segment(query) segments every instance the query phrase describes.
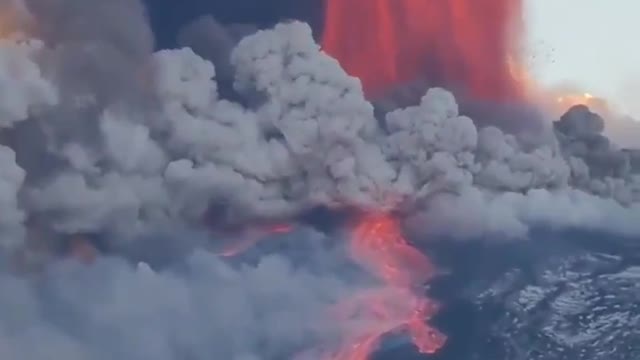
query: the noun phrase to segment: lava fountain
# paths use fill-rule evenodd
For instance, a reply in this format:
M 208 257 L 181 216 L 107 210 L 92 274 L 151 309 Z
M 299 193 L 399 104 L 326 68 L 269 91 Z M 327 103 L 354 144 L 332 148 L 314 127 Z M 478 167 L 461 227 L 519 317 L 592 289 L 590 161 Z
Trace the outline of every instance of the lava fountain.
M 370 97 L 378 96 L 394 85 L 423 78 L 432 86 L 441 86 L 465 92 L 479 100 L 507 100 L 520 97 L 522 89 L 512 72 L 511 65 L 517 55 L 515 45 L 522 28 L 522 0 L 325 0 L 325 19 L 322 43 L 324 50 L 338 60 L 348 73 L 361 79 L 366 94 Z

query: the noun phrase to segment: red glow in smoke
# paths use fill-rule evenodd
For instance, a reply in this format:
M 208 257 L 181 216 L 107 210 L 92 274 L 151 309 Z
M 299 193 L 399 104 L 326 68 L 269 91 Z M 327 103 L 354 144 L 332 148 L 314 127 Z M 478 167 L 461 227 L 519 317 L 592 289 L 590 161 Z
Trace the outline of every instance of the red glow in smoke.
M 323 48 L 331 55 L 338 59 L 347 72 L 354 76 L 359 77 L 368 96 L 375 96 L 396 84 L 424 77 L 430 85 L 450 87 L 463 90 L 480 99 L 503 100 L 520 96 L 521 88 L 511 71 L 510 62 L 515 54 L 512 50 L 513 41 L 519 32 L 522 9 L 522 0 L 326 0 L 324 32 L 322 40 Z

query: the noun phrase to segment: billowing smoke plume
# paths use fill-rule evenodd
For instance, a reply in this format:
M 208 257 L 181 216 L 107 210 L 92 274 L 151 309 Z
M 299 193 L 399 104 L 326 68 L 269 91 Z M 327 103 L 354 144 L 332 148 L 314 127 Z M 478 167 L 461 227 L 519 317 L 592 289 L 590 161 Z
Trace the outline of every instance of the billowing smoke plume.
M 473 237 L 524 238 L 532 226 L 577 227 L 640 236 L 639 152 L 619 149 L 602 135 L 603 119 L 583 107 L 574 107 L 541 138 L 507 134 L 497 127 L 479 127 L 471 118 L 460 115 L 454 95 L 438 87 L 427 91 L 418 105 L 388 112 L 379 123 L 358 79 L 351 77 L 314 42 L 308 25 L 294 21 L 244 37 L 232 51 L 228 65 L 235 93 L 242 101 L 232 101 L 219 94 L 215 65 L 186 48 L 153 52 L 143 10 L 136 1 L 30 1 L 21 37 L 6 37 L 0 44 L 0 152 L 0 243 L 4 250 L 53 246 L 60 239 L 80 234 L 97 234 L 114 248 L 126 248 L 151 231 L 186 228 L 207 231 L 210 227 L 292 217 L 317 206 L 398 212 L 418 233 Z M 355 287 L 334 271 L 300 270 L 279 255 L 265 259 L 257 266 L 233 268 L 210 254 L 196 254 L 180 268 L 158 272 L 143 267 L 136 269 L 118 259 L 102 259 L 88 270 L 62 264 L 36 279 L 0 275 L 0 339 L 2 358 L 43 359 L 55 352 L 60 359 L 104 359 L 115 356 L 124 359 L 240 359 L 283 358 L 282 349 L 304 347 L 306 339 L 340 334 L 337 324 L 324 324 L 321 310 Z M 170 238 L 174 243 L 187 242 L 185 234 Z
M 586 109 L 576 108 L 569 112 L 547 139 L 532 145 L 493 127 L 478 128 L 469 117 L 460 116 L 454 96 L 441 89 L 429 90 L 418 106 L 388 112 L 381 127 L 374 118 L 372 105 L 364 99 L 358 79 L 347 76 L 336 61 L 323 53 L 313 40 L 308 25 L 294 22 L 248 36 L 233 50 L 230 60 L 235 72 L 234 88 L 251 104 L 248 108 L 218 96 L 215 67 L 189 49 L 165 50 L 145 56 L 138 47 L 119 44 L 116 29 L 93 34 L 90 41 L 100 54 L 101 44 L 131 61 L 126 72 L 140 75 L 127 79 L 138 103 L 119 92 L 105 91 L 109 96 L 96 100 L 96 93 L 102 93 L 103 78 L 81 78 L 87 84 L 84 102 L 64 96 L 77 80 L 65 69 L 64 49 L 72 40 L 5 42 L 3 54 L 25 70 L 8 72 L 2 81 L 15 89 L 3 106 L 8 108 L 6 161 L 12 164 L 13 152 L 18 153 L 6 195 L 7 213 L 25 213 L 30 221 L 55 233 L 106 232 L 132 236 L 160 223 L 203 224 L 212 204 L 224 204 L 215 216 L 217 222 L 241 222 L 249 219 L 289 217 L 314 206 L 352 206 L 375 209 L 419 209 L 434 206 L 434 198 L 451 197 L 450 205 L 472 193 L 491 202 L 506 198 L 520 199 L 513 206 L 533 200 L 538 207 L 543 193 L 551 200 L 571 196 L 596 203 L 608 196 L 617 212 L 635 212 L 637 177 L 633 164 L 634 152 L 617 150 L 601 134 L 603 121 Z M 104 74 L 122 74 L 121 62 L 111 62 L 111 58 L 93 57 L 94 66 L 105 68 Z M 528 220 L 510 209 L 503 209 L 523 225 Z M 580 202 L 568 202 L 575 207 L 569 222 L 577 221 Z M 12 228 L 23 222 L 21 216 L 15 216 Z M 595 210 L 603 219 L 612 213 Z M 124 26 L 119 31 L 139 33 Z

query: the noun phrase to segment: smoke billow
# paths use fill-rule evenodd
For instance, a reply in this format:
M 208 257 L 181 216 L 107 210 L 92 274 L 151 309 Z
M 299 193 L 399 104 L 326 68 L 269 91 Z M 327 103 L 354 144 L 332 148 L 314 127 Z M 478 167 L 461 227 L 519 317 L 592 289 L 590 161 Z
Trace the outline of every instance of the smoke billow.
M 418 105 L 387 113 L 381 126 L 374 118 L 372 105 L 364 98 L 359 80 L 346 75 L 337 62 L 322 52 L 305 24 L 294 22 L 258 32 L 241 40 L 230 56 L 236 92 L 250 101 L 247 107 L 219 96 L 215 67 L 188 48 L 131 56 L 136 71 L 146 76 L 127 80 L 137 84 L 139 103 L 115 93 L 110 101 L 83 103 L 64 97 L 68 83 L 58 78 L 68 73 L 46 66 L 62 60 L 54 49 L 66 42 L 5 42 L 6 57 L 19 57 L 25 72 L 15 72 L 3 81 L 19 84 L 7 104 L 13 116 L 9 123 L 21 125 L 7 129 L 7 142 L 16 154 L 17 165 L 26 171 L 26 178 L 12 175 L 11 197 L 19 198 L 9 213 L 24 212 L 28 219 L 55 233 L 102 232 L 133 235 L 163 223 L 202 225 L 212 203 L 225 203 L 216 221 L 241 222 L 252 219 L 289 217 L 316 206 L 351 206 L 374 209 L 406 208 L 412 213 L 432 205 L 433 197 L 449 196 L 459 200 L 461 194 L 478 193 L 491 200 L 511 196 L 533 199 L 535 193 L 553 194 L 549 199 L 576 192 L 586 200 L 601 201 L 601 197 L 612 198 L 621 214 L 635 211 L 637 176 L 633 160 L 634 152 L 618 150 L 604 138 L 596 115 L 583 108 L 573 108 L 544 139 L 532 144 L 494 127 L 478 127 L 470 118 L 460 115 L 454 96 L 442 89 L 430 89 Z M 117 73 L 122 65 L 96 56 L 96 63 Z M 97 87 L 85 89 L 99 92 L 100 80 L 84 79 Z M 17 140 L 32 137 L 42 140 L 35 144 Z
M 229 59 L 211 54 L 235 96 L 227 97 L 219 90 L 217 67 L 188 48 L 154 51 L 142 6 L 135 0 L 103 1 L 27 1 L 29 24 L 13 29 L 23 33 L 0 41 L 0 172 L 0 244 L 6 254 L 15 249 L 36 252 L 77 234 L 94 234 L 106 240 L 108 249 L 126 249 L 158 229 L 187 229 L 206 232 L 212 227 L 294 217 L 316 207 L 395 211 L 418 233 L 473 237 L 526 238 L 531 227 L 584 228 L 640 237 L 640 157 L 637 151 L 620 149 L 603 137 L 603 120 L 585 107 L 574 107 L 534 142 L 492 126 L 480 126 L 460 112 L 454 95 L 440 87 L 428 90 L 417 105 L 388 112 L 378 121 L 358 79 L 347 75 L 336 60 L 325 54 L 314 40 L 309 26 L 299 22 L 284 23 L 242 38 L 222 37 L 222 52 L 231 51 Z M 3 358 L 40 359 L 54 357 L 73 359 L 209 359 L 213 358 L 250 359 L 283 358 L 282 351 L 302 349 L 310 339 L 337 337 L 343 324 L 327 324 L 322 314 L 338 298 L 368 284 L 363 280 L 352 283 L 331 266 L 337 255 L 315 254 L 324 271 L 300 268 L 278 254 L 254 264 L 234 267 L 211 254 L 195 252 L 174 269 L 136 268 L 119 258 L 102 258 L 88 268 L 66 263 L 50 265 L 47 271 L 32 278 L 0 273 L 0 354 Z M 211 29 L 224 34 L 215 24 L 206 20 L 189 31 L 201 35 Z M 187 233 L 169 237 L 176 244 L 190 243 Z M 375 320 L 355 318 L 357 325 Z
M 178 35 L 178 43 L 182 46 L 188 47 L 192 49 L 200 56 L 210 61 L 215 65 L 216 71 L 216 78 L 221 90 L 226 89 L 232 90 L 234 71 L 230 61 L 230 54 L 232 50 L 241 38 L 258 30 L 254 25 L 246 24 L 239 24 L 223 25 L 216 20 L 213 16 L 207 15 L 198 18 L 181 29 Z

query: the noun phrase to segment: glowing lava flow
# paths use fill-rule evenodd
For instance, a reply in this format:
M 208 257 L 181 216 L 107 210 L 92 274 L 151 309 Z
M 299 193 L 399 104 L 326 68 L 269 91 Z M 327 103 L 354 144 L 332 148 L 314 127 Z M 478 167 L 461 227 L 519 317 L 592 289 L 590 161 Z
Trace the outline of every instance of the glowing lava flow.
M 70 241 L 70 249 L 69 253 L 72 258 L 76 259 L 82 263 L 86 264 L 90 264 L 94 262 L 98 257 L 98 253 L 97 249 L 93 246 L 87 238 L 78 235 L 71 238 Z
M 436 303 L 422 295 L 425 283 L 435 275 L 435 269 L 428 258 L 411 246 L 403 236 L 400 226 L 393 217 L 383 214 L 365 216 L 357 223 L 350 239 L 349 248 L 352 259 L 379 279 L 382 285 L 360 290 L 353 297 L 345 299 L 330 310 L 328 315 L 341 324 L 341 342 L 338 347 L 324 346 L 320 356 L 310 356 L 306 353 L 300 354 L 293 359 L 320 358 L 326 360 L 367 360 L 377 349 L 384 335 L 395 332 L 406 332 L 410 334 L 413 342 L 421 353 L 430 354 L 435 353 L 444 345 L 446 338 L 443 334 L 428 325 L 427 321 L 436 314 L 438 307 Z M 276 233 L 285 233 L 291 231 L 292 227 L 288 225 L 273 225 L 249 232 L 238 242 L 224 249 L 220 256 L 234 256 L 254 245 L 266 235 Z
M 412 337 L 414 343 L 420 352 L 428 354 L 434 353 L 444 345 L 446 338 L 443 334 L 428 325 L 427 321 L 437 312 L 437 304 L 422 295 L 424 283 L 434 276 L 435 270 L 429 259 L 410 245 L 404 237 L 398 223 L 392 216 L 384 215 L 368 215 L 361 220 L 354 230 L 350 245 L 352 258 L 376 275 L 386 286 L 361 293 L 337 306 L 338 319 L 346 320 L 351 314 L 367 312 L 377 319 L 374 325 L 357 329 L 352 333 L 345 334 L 346 342 L 338 351 L 327 356 L 328 360 L 366 360 L 377 348 L 383 335 L 398 331 L 407 331 Z
M 323 48 L 331 55 L 338 59 L 347 72 L 361 79 L 367 96 L 376 96 L 396 84 L 421 78 L 426 79 L 430 85 L 450 87 L 469 92 L 473 97 L 494 100 L 503 100 L 519 97 L 521 88 L 511 71 L 509 62 L 517 55 L 513 48 L 521 30 L 522 0 L 325 0 L 325 20 L 322 41 Z
M 232 257 L 244 252 L 254 246 L 267 235 L 280 234 L 291 232 L 293 228 L 291 225 L 285 224 L 276 224 L 272 225 L 257 227 L 251 227 L 247 229 L 243 229 L 239 233 L 235 234 L 233 243 L 223 245 L 222 251 L 217 251 L 217 255 L 224 257 Z

